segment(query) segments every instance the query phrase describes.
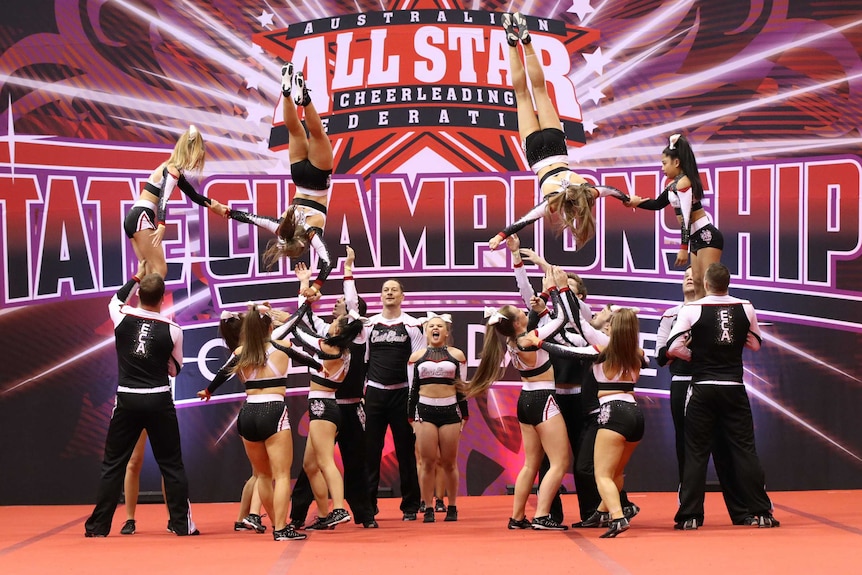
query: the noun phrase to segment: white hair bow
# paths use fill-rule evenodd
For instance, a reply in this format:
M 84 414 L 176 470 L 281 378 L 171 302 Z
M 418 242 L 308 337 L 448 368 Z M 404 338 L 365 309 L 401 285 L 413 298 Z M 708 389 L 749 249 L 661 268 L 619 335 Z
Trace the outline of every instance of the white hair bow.
M 256 304 L 251 301 L 247 301 L 246 304 L 248 307 L 253 308 L 257 310 L 261 318 L 268 314 L 271 308 L 264 304 Z
M 199 133 L 195 125 L 191 124 L 188 129 L 189 135 L 189 140 L 191 141 L 195 140 L 197 136 Z
M 295 211 L 295 220 L 298 225 L 302 227 L 306 227 L 307 214 L 305 210 L 299 209 Z
M 500 313 L 496 308 L 490 307 L 484 307 L 484 317 L 488 319 L 487 324 L 489 325 L 493 325 L 497 323 L 502 319 L 506 319 L 506 316 Z
M 681 134 L 674 134 L 669 137 L 669 146 L 668 146 L 670 150 L 674 150 L 677 142 L 681 136 Z
M 571 184 L 568 178 L 561 178 L 559 181 L 559 192 L 566 192 Z
M 365 326 L 369 324 L 368 318 L 361 316 L 357 310 L 349 310 L 347 315 L 355 321 L 357 320 L 361 321 Z
M 232 311 L 223 310 L 220 316 L 220 320 L 224 321 L 230 319 L 236 319 L 240 318 L 240 313 Z
M 450 314 L 441 314 L 439 315 L 431 311 L 427 311 L 427 317 L 423 319 L 422 323 L 426 323 L 432 319 L 437 318 L 441 319 L 443 321 L 448 324 L 452 324 L 452 318 Z
M 611 305 L 610 308 L 612 312 L 616 312 L 619 311 L 623 309 L 628 309 L 632 311 L 633 313 L 638 314 L 640 311 L 640 309 L 636 307 L 629 306 Z

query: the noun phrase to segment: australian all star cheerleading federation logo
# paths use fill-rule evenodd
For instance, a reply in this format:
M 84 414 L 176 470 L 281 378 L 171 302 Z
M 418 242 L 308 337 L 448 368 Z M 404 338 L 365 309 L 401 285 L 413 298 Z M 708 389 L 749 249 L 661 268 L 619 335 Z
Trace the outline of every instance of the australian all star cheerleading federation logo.
M 424 0 L 392 1 L 388 11 L 348 14 L 292 24 L 286 28 L 255 35 L 255 43 L 302 71 L 316 108 L 333 143 L 337 172 L 347 174 L 395 173 L 412 164 L 412 172 L 502 172 L 526 169 L 517 131 L 516 101 L 509 76 L 508 46 L 500 20 L 503 13 L 462 9 L 460 2 Z M 569 78 L 574 54 L 599 39 L 597 30 L 576 27 L 561 21 L 527 16 L 535 49 L 542 62 L 550 94 L 556 104 L 570 147 L 586 143 L 576 89 Z M 271 149 L 280 149 L 288 145 L 288 132 L 276 112 L 270 140 Z M 436 169 L 429 170 L 429 159 Z

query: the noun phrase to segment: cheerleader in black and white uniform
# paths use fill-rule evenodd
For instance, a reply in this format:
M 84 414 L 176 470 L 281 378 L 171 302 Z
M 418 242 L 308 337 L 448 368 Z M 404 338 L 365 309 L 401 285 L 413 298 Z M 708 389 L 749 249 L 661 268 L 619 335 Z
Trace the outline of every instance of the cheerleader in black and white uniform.
M 363 320 L 356 311 L 338 317 L 330 324 L 327 335 L 323 339 L 302 324 L 298 324 L 294 332 L 301 342 L 312 349 L 322 363 L 322 369 L 311 369 L 311 379 L 308 398 L 309 406 L 309 430 L 303 462 L 303 468 L 307 476 L 318 507 L 318 519 L 308 529 L 328 529 L 352 519 L 344 507 L 344 485 L 343 478 L 335 463 L 334 446 L 341 422 L 341 412 L 336 399 L 336 390 L 347 375 L 351 362 L 350 346 L 357 337 L 363 338 Z M 328 499 L 331 494 L 333 511 L 327 513 L 329 506 Z
M 690 253 L 696 300 L 706 296 L 706 291 L 703 285 L 705 271 L 711 264 L 720 261 L 724 243 L 723 235 L 713 224 L 709 216 L 702 206 L 703 188 L 695 156 L 687 139 L 679 134 L 675 134 L 670 137 L 668 146 L 662 151 L 662 171 L 671 181 L 657 198 L 649 200 L 636 196 L 632 196 L 628 205 L 649 210 L 660 210 L 668 205 L 672 205 L 681 227 L 681 241 L 675 264 L 678 268 L 688 265 Z
M 169 158 L 152 172 L 138 198 L 124 219 L 124 230 L 131 243 L 138 260 L 147 262 L 148 269 L 166 278 L 167 274 L 167 266 L 162 242 L 165 231 L 167 204 L 171 197 L 173 190 L 177 187 L 195 203 L 207 207 L 221 216 L 226 216 L 227 208 L 218 202 L 197 193 L 193 186 L 185 179 L 184 172 L 188 170 L 203 170 L 206 154 L 204 139 L 195 126 L 191 125 L 179 138 Z
M 242 321 L 240 345 L 226 365 L 222 367 L 208 388 L 197 393 L 204 401 L 209 399 L 213 391 L 234 373 L 244 381 L 247 397 L 237 418 L 237 427 L 255 474 L 260 497 L 273 523 L 273 536 L 276 541 L 305 539 L 307 535 L 296 532 L 287 522 L 287 513 L 290 496 L 290 469 L 293 457 L 293 442 L 285 397 L 289 359 L 317 368 L 322 367 L 314 359 L 292 347 L 289 340 L 281 340 L 274 334 L 269 306 L 250 303 Z M 293 318 L 279 330 L 291 329 L 297 319 Z M 301 316 L 305 309 L 303 305 L 295 316 Z
M 514 367 L 519 371 L 523 384 L 518 400 L 517 415 L 524 444 L 525 462 L 516 479 L 512 514 L 508 524 L 509 529 L 566 530 L 564 526 L 550 517 L 551 503 L 570 464 L 569 444 L 565 424 L 555 399 L 554 372 L 547 352 L 524 344 L 527 327 L 527 315 L 520 309 L 507 305 L 498 309 L 486 308 L 487 323 L 481 359 L 473 378 L 463 386 L 468 397 L 476 396 L 487 391 L 502 375 L 501 363 L 507 351 Z M 539 486 L 535 517 L 532 522 L 526 519 L 526 503 L 545 453 L 550 461 L 550 467 Z M 560 282 L 565 286 L 565 273 L 555 267 L 556 274 L 546 274 L 542 289 L 549 292 L 558 309 L 563 309 L 557 287 Z M 557 318 L 536 330 L 540 339 L 549 338 L 564 326 L 566 319 L 561 313 Z
M 503 14 L 502 21 L 509 47 L 510 76 L 516 99 L 519 131 L 529 167 L 537 174 L 543 201 L 520 219 L 489 240 L 489 247 L 494 250 L 509 236 L 549 213 L 559 213 L 563 226 L 572 230 L 578 249 L 595 235 L 595 219 L 592 209 L 598 197 L 613 196 L 628 202 L 628 196 L 612 187 L 595 186 L 570 168 L 565 133 L 560 129 L 561 123 L 558 113 L 549 96 L 542 65 L 531 42 L 526 17 L 518 12 Z M 522 61 L 517 47 L 519 40 L 523 47 L 526 64 Z M 527 84 L 528 71 L 532 87 L 532 96 Z
M 408 363 L 408 379 L 410 386 L 407 416 L 414 429 L 420 461 L 419 478 L 422 500 L 430 503 L 434 494 L 436 469 L 440 458 L 440 469 L 444 475 L 444 491 L 449 496 L 445 521 L 458 521 L 456 501 L 459 481 L 457 462 L 458 448 L 463 425 L 469 416 L 467 402 L 456 385 L 466 379 L 466 358 L 462 350 L 446 345 L 450 336 L 451 316 L 447 314 L 437 315 L 430 311 L 424 327 L 427 347 L 412 354 Z M 429 504 L 424 510 L 424 523 L 435 522 L 435 508 Z
M 596 435 L 594 457 L 596 483 L 602 500 L 598 513 L 608 512 L 610 519 L 607 530 L 600 538 L 614 537 L 629 528 L 629 521 L 624 512 L 620 496 L 623 485 L 623 474 L 626 464 L 643 436 L 644 428 L 644 419 L 633 393 L 644 359 L 643 351 L 638 347 L 639 337 L 637 314 L 631 308 L 620 308 L 611 316 L 610 325 L 611 333 L 604 347 L 570 347 L 543 340 L 532 333 L 523 339 L 551 353 L 567 357 L 575 358 L 595 356 L 595 360 L 589 373 L 585 387 L 596 387 L 600 409 L 598 416 L 599 429 Z
M 294 69 L 293 63 L 286 63 L 282 69 L 283 115 L 285 125 L 289 132 L 289 152 L 291 177 L 297 189 L 290 206 L 278 219 L 234 210 L 228 212 L 232 219 L 267 229 L 278 237 L 269 244 L 263 258 L 267 266 L 272 266 L 285 257 L 295 258 L 301 256 L 311 245 L 320 261 L 320 272 L 317 278 L 302 295 L 312 297 L 319 292 L 332 267 L 328 249 L 323 239 L 333 168 L 333 155 L 331 143 L 320 118 L 313 104 L 302 72 Z M 297 111 L 298 105 L 304 109 L 304 124 L 300 121 Z

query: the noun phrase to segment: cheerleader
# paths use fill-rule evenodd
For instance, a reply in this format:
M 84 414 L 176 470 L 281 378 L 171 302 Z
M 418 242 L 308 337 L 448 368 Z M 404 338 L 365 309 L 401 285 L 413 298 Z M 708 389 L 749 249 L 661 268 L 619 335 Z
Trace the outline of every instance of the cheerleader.
M 451 316 L 447 314 L 437 315 L 430 311 L 424 329 L 427 347 L 412 354 L 408 362 L 408 379 L 410 386 L 407 416 L 415 432 L 418 454 L 421 464 L 418 468 L 422 501 L 430 503 L 425 507 L 423 522 L 435 522 L 435 507 L 430 504 L 435 491 L 435 476 L 439 467 L 444 477 L 444 491 L 448 496 L 445 521 L 457 521 L 457 509 L 456 502 L 459 480 L 457 458 L 460 436 L 464 423 L 469 416 L 466 400 L 457 387 L 458 382 L 464 382 L 466 374 L 466 357 L 461 350 L 447 345 L 451 332 Z

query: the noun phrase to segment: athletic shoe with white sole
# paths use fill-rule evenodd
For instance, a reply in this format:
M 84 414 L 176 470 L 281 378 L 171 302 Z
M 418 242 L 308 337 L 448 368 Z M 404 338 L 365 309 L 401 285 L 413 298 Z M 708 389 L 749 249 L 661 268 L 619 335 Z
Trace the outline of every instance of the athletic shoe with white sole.
M 282 84 L 281 82 L 283 97 L 290 97 L 293 78 L 293 64 L 290 62 L 286 62 L 288 63 L 284 64 L 281 71 L 282 75 Z
M 512 19 L 514 26 L 517 30 L 518 38 L 522 44 L 528 44 L 532 41 L 529 32 L 526 17 L 519 12 L 515 12 L 512 16 Z

